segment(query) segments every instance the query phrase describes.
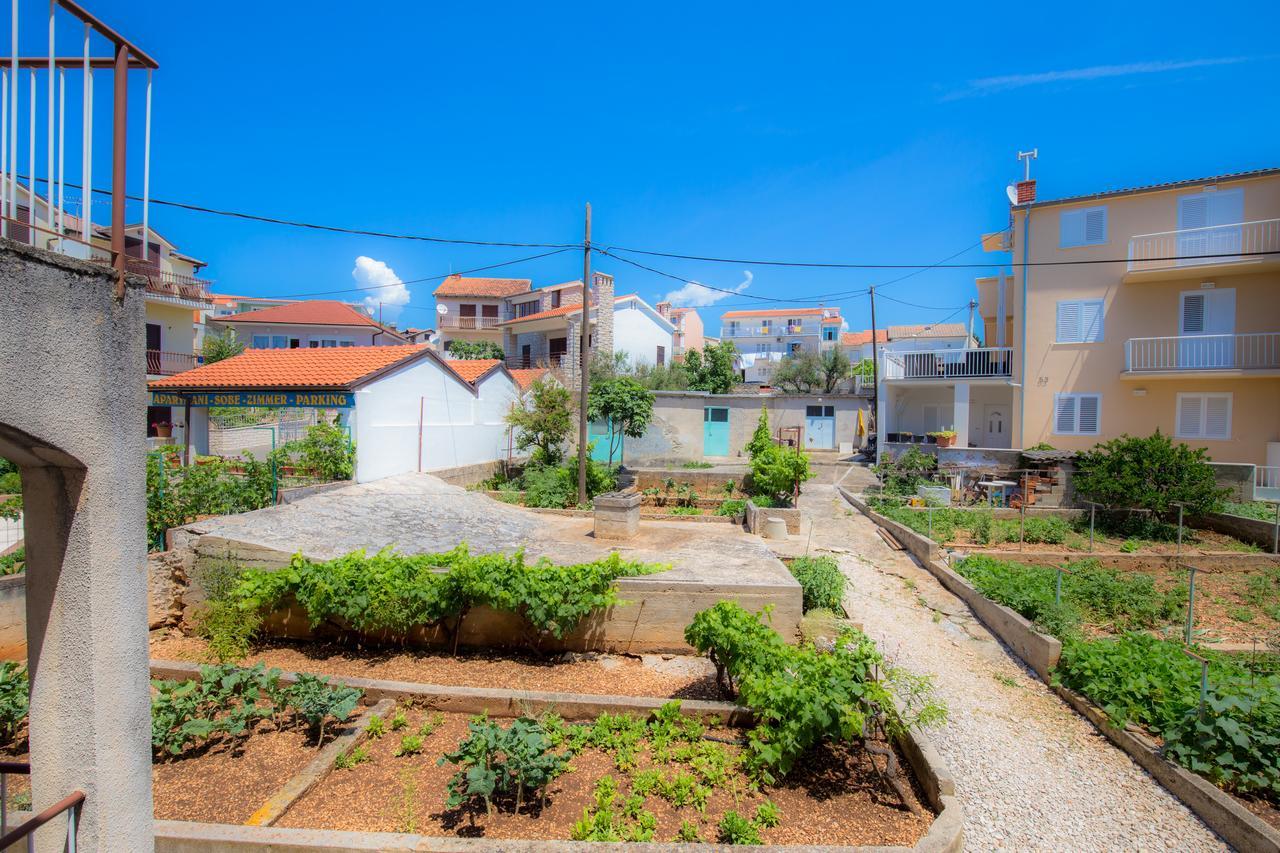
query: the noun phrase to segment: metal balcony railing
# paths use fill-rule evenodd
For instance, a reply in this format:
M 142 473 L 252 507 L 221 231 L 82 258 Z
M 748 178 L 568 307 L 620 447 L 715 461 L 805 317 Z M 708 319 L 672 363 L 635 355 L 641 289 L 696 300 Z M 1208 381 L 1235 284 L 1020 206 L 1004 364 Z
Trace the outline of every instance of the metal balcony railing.
M 210 289 L 212 281 L 162 270 L 154 263 L 149 263 L 137 258 L 129 258 L 126 263 L 127 272 L 145 276 L 148 282 L 146 290 L 149 295 L 165 297 L 174 301 L 196 303 L 211 305 Z
M 8 775 L 30 775 L 30 765 L 24 762 L 0 761 L 0 850 L 8 850 L 19 841 L 26 839 L 28 852 L 35 850 L 33 832 L 50 822 L 63 812 L 67 813 L 68 818 L 64 850 L 68 853 L 76 853 L 76 831 L 81 809 L 87 797 L 82 791 L 76 791 L 54 804 L 29 818 L 21 824 L 11 829 L 8 825 Z
M 203 363 L 203 357 L 188 353 L 167 352 L 148 349 L 146 353 L 147 371 L 148 375 L 172 375 L 189 370 Z
M 883 353 L 881 375 L 885 380 L 902 379 L 954 379 L 1010 377 L 1012 372 L 1012 347 L 956 349 Z
M 1254 500 L 1280 502 L 1280 466 L 1255 466 L 1255 479 Z
M 788 336 L 815 336 L 820 334 L 820 326 L 816 324 L 788 324 L 777 323 L 766 325 L 735 326 L 721 326 L 721 338 L 771 337 Z
M 568 365 L 568 353 L 542 353 L 536 354 L 509 356 L 505 359 L 506 366 L 510 369 L 519 369 L 542 368 L 561 369 Z
M 1280 251 L 1280 219 L 1266 219 L 1239 223 L 1184 229 L 1133 236 L 1128 243 L 1128 268 L 1129 272 L 1176 269 L 1181 267 L 1257 260 L 1260 253 Z
M 1280 332 L 1262 333 L 1157 337 L 1128 339 L 1125 343 L 1125 372 L 1199 371 L 1231 369 L 1257 370 L 1262 369 L 1280 369 Z

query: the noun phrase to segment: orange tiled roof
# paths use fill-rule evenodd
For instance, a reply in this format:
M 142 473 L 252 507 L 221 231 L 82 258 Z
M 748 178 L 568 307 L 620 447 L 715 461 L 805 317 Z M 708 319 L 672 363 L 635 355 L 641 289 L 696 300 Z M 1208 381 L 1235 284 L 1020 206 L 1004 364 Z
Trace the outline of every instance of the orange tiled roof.
M 149 382 L 148 387 L 155 390 L 178 389 L 244 390 L 270 388 L 350 388 L 366 377 L 399 362 L 410 360 L 430 350 L 428 345 L 377 346 L 283 349 L 250 349 L 237 356 Z
M 506 325 L 527 322 L 535 320 L 577 313 L 581 313 L 582 308 L 582 304 L 579 302 L 555 308 L 516 318 L 497 324 L 500 325 Z
M 537 381 L 550 372 L 545 368 L 529 368 L 525 369 L 513 369 L 509 371 L 523 392 L 526 391 Z
M 863 345 L 871 342 L 872 338 L 872 333 L 870 329 L 858 332 L 851 332 L 843 333 L 841 337 L 841 342 L 842 346 L 854 346 Z M 888 333 L 886 329 L 877 329 L 875 339 L 877 343 L 884 343 L 888 341 Z
M 451 275 L 444 280 L 433 293 L 437 297 L 469 297 L 502 298 L 529 292 L 531 288 L 531 279 L 486 278 L 465 278 L 459 275 Z
M 330 300 L 308 300 L 285 305 L 265 308 L 217 318 L 213 321 L 220 323 L 253 323 L 257 322 L 279 324 L 364 326 L 380 327 L 378 323 L 369 316 L 341 302 Z
M 496 366 L 502 363 L 497 359 L 454 359 L 446 361 L 447 366 L 468 384 L 473 384 Z
M 967 329 L 965 325 L 960 323 L 944 323 L 940 324 L 916 325 L 892 325 L 887 329 L 891 340 L 914 337 L 936 338 L 941 337 L 967 337 Z
M 778 309 L 746 310 L 725 312 L 722 316 L 725 318 L 777 316 L 793 317 L 798 316 L 821 316 L 826 309 L 820 308 L 780 308 Z

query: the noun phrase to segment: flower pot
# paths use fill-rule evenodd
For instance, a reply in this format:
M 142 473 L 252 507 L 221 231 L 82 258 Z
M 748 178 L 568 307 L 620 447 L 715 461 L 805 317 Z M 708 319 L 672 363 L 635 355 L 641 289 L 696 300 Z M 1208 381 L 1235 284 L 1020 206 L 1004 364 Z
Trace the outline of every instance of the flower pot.
M 938 447 L 942 448 L 951 447 L 955 445 L 957 437 L 955 436 L 939 436 L 936 438 Z
M 156 436 L 162 438 L 168 438 L 172 436 L 172 426 L 156 426 Z

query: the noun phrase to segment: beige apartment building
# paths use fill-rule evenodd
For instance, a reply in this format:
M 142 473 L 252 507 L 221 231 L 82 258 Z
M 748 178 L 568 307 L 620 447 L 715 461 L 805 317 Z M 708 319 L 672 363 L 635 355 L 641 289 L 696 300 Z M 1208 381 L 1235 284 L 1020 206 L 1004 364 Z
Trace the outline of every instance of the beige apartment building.
M 1012 205 L 1010 231 L 988 236 L 987 249 L 1010 251 L 1016 265 L 1006 274 L 977 280 L 986 344 L 1012 349 L 1010 435 L 1013 448 L 1044 443 L 1063 449 L 1083 449 L 1123 434 L 1146 435 L 1158 429 L 1190 445 L 1205 448 L 1215 461 L 1280 466 L 1280 168 Z

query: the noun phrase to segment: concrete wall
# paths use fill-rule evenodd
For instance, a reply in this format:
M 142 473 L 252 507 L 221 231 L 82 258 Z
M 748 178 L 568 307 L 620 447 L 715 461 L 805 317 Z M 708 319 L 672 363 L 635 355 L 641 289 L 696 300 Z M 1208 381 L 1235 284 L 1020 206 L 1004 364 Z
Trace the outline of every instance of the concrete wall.
M 711 395 L 702 392 L 655 392 L 654 416 L 649 428 L 641 439 L 626 439 L 625 458 L 627 464 L 643 464 L 647 460 L 698 460 L 703 458 L 704 408 L 710 406 L 729 408 L 729 456 L 745 458 L 743 448 L 750 438 L 757 424 L 762 406 L 769 410 L 770 426 L 775 436 L 782 427 L 804 427 L 806 407 L 810 405 L 830 405 L 835 407 L 837 449 L 841 442 L 862 443 L 855 433 L 858 409 L 863 410 L 864 425 L 869 421 L 869 404 L 865 398 L 842 395 L 814 395 L 802 396 L 745 394 Z
M 19 464 L 26 512 L 26 616 L 31 674 L 30 746 L 34 808 L 42 810 L 78 788 L 88 796 L 78 836 L 81 850 L 144 851 L 153 845 L 147 630 L 147 594 L 143 414 L 146 406 L 143 278 L 129 277 L 120 300 L 112 271 L 0 240 L 0 373 L 13 379 L 0 388 L 0 454 Z M 62 850 L 62 818 L 37 840 L 42 850 Z M 32 340 L 56 343 L 33 347 Z
M 504 417 L 518 395 L 518 388 L 508 375 L 499 370 L 488 377 L 474 391 L 432 359 L 422 359 L 356 390 L 353 437 L 357 445 L 356 482 L 366 482 L 400 473 L 443 469 L 489 462 L 506 457 L 508 442 Z

